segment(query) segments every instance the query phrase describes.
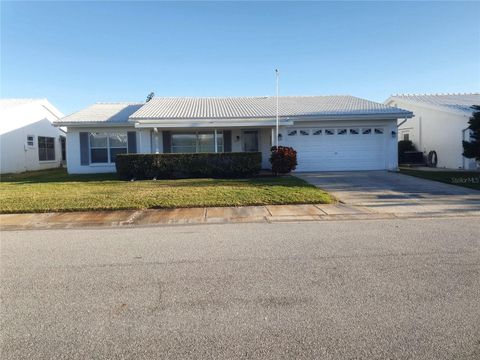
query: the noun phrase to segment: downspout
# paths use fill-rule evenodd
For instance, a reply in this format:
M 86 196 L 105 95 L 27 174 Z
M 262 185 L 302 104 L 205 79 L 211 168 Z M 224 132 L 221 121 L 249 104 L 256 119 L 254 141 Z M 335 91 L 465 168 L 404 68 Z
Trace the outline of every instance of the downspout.
M 397 125 L 397 129 L 398 128 L 406 122 L 407 122 L 408 118 L 405 118 L 401 123 Z

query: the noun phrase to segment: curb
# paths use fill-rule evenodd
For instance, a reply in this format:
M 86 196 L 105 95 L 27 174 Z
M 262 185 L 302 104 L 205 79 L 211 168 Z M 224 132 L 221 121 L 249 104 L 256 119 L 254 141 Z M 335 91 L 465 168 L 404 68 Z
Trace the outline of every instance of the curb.
M 227 208 L 209 208 L 142 210 L 108 211 L 68 213 L 12 214 L 6 214 L 0 215 L 0 231 L 33 230 L 99 228 L 127 228 L 157 226 L 246 223 L 270 223 L 314 222 L 333 221 L 402 219 L 480 217 L 480 211 L 469 211 L 450 213 L 441 212 L 403 213 L 377 213 L 367 209 L 340 204 L 334 205 L 282 205 Z

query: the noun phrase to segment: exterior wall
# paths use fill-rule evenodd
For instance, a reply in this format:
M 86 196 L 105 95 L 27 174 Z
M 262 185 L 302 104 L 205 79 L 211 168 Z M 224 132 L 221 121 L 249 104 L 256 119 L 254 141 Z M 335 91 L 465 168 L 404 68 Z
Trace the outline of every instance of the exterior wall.
M 69 128 L 67 134 L 67 160 L 68 172 L 73 174 L 82 173 L 90 173 L 115 172 L 115 164 L 92 164 L 85 166 L 80 165 L 80 142 L 79 133 L 93 131 L 104 132 L 115 131 L 136 131 L 137 135 L 137 153 L 154 153 L 158 150 L 159 154 L 163 152 L 162 131 L 155 132 L 149 129 L 135 129 L 132 127 L 100 127 L 98 128 Z M 384 140 L 384 147 L 386 154 L 385 169 L 394 170 L 398 169 L 397 143 L 398 139 L 396 133 L 397 129 L 396 120 L 359 120 L 357 121 L 299 121 L 295 123 L 294 127 L 337 127 L 341 126 L 350 127 L 375 126 L 380 126 L 385 129 Z M 259 138 L 259 150 L 262 154 L 262 168 L 266 169 L 270 169 L 269 157 L 272 144 L 272 128 L 258 128 Z M 232 128 L 232 152 L 243 152 L 242 128 Z M 286 134 L 289 127 L 280 127 L 280 133 L 283 138 L 279 141 L 279 145 L 289 146 Z
M 366 126 L 374 126 L 383 127 L 385 130 L 384 138 L 385 160 L 385 169 L 395 171 L 398 169 L 398 148 L 397 127 L 396 120 L 352 120 L 348 121 L 296 121 L 292 127 L 297 128 L 299 127 L 312 128 L 316 127 L 321 128 L 356 127 L 360 128 Z M 291 146 L 289 143 L 289 137 L 287 136 L 287 132 L 290 127 L 281 127 L 279 132 L 282 136 L 279 145 L 286 146 Z
M 66 135 L 61 131 L 50 123 L 58 118 L 39 103 L 34 103 L 26 105 L 19 106 L 1 114 L 1 118 L 2 125 L 0 139 L 0 173 L 16 173 L 20 172 L 40 170 L 59 167 L 61 164 L 61 149 L 60 136 Z M 38 146 L 38 136 L 53 137 L 55 140 L 55 160 L 51 161 L 39 161 Z M 34 146 L 27 146 L 27 136 L 31 134 L 34 138 Z
M 262 168 L 265 169 L 271 169 L 271 165 L 269 161 L 270 154 L 270 150 L 272 145 L 272 130 L 269 128 L 264 128 L 259 131 L 260 143 L 260 149 L 259 149 L 262 154 Z
M 427 156 L 430 151 L 436 151 L 438 158 L 438 163 L 436 167 L 456 169 L 463 168 L 472 170 L 475 166 L 475 160 L 462 157 L 463 149 L 462 143 L 463 137 L 462 130 L 468 127 L 468 121 L 470 116 L 443 111 L 418 105 L 414 105 L 409 102 L 394 99 L 391 104 L 413 112 L 414 116 L 399 127 L 399 139 L 403 140 L 403 134 L 408 133 L 411 140 L 419 152 L 420 150 Z
M 85 128 L 69 127 L 67 131 L 66 145 L 67 151 L 67 169 L 69 174 L 107 173 L 116 172 L 115 164 L 99 164 L 81 165 L 80 156 L 80 132 L 104 132 L 123 131 L 121 132 L 135 131 L 134 127 L 99 127 L 91 128 L 93 127 Z M 141 152 L 140 149 L 150 148 L 150 141 L 145 139 L 149 138 L 149 133 L 145 134 L 145 130 L 136 131 L 137 139 L 137 152 Z
M 269 160 L 270 155 L 271 141 L 271 128 L 258 128 L 259 136 L 259 150 L 262 154 L 262 169 L 270 169 L 271 167 Z M 244 151 L 243 147 L 242 129 L 243 131 L 245 129 L 237 128 L 232 129 L 232 130 L 232 152 L 240 152 Z

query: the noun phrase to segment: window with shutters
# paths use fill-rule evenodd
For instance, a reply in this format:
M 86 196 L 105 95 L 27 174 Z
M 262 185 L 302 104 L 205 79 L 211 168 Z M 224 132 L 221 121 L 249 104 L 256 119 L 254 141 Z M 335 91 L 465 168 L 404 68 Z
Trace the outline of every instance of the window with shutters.
M 123 132 L 116 132 L 108 133 L 94 132 L 89 134 L 90 154 L 90 163 L 114 163 L 118 154 L 127 153 L 128 144 L 127 133 Z

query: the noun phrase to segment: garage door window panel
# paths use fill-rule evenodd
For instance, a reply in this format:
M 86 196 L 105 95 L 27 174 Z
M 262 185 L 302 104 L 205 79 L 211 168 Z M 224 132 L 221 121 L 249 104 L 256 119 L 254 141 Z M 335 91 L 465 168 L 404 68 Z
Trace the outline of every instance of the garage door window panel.
M 338 129 L 337 132 L 338 135 L 346 135 L 347 133 L 347 129 Z
M 363 128 L 362 130 L 362 134 L 364 135 L 368 135 L 372 133 L 372 129 L 370 128 Z
M 296 136 L 298 132 L 296 131 L 298 130 L 289 130 L 287 133 L 288 136 Z
M 332 129 L 325 129 L 325 135 L 334 135 L 335 133 L 336 132 Z
M 349 130 L 350 134 L 351 135 L 358 135 L 359 133 L 359 129 L 351 129 Z
M 382 134 L 384 133 L 384 129 L 382 128 L 375 128 L 374 130 L 374 134 L 378 134 L 376 135 Z
M 312 134 L 313 135 L 315 136 L 322 135 L 322 130 L 320 129 L 313 129 Z

